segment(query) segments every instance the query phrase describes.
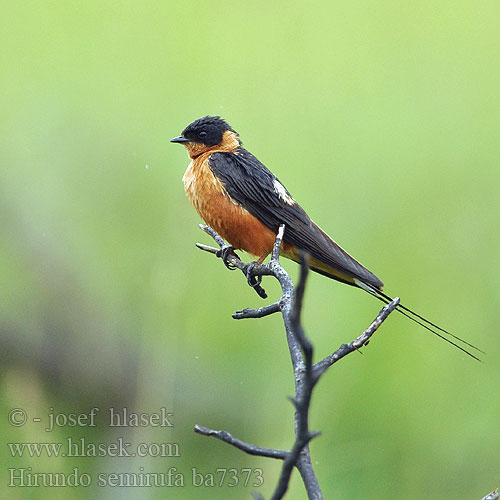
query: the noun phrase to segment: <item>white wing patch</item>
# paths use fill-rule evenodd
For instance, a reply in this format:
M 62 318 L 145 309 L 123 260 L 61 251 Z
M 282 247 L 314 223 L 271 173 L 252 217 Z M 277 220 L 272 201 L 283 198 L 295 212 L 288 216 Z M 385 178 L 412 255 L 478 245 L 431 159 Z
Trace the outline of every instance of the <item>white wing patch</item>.
M 295 201 L 288 193 L 284 186 L 276 179 L 274 179 L 273 182 L 273 186 L 276 193 L 282 201 L 283 201 L 289 205 L 294 205 Z
M 233 204 L 242 208 L 240 203 L 238 202 L 227 193 L 227 191 L 226 190 L 225 194 Z

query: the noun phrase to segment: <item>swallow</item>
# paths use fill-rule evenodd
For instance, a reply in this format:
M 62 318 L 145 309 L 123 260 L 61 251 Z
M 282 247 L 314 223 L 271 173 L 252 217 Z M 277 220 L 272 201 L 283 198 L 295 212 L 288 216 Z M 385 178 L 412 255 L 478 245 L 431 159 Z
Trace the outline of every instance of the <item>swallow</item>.
M 202 219 L 234 248 L 243 250 L 256 258 L 258 263 L 262 263 L 272 250 L 279 227 L 285 223 L 285 230 L 279 254 L 298 263 L 301 251 L 307 253 L 311 270 L 329 278 L 362 289 L 385 303 L 389 303 L 393 299 L 382 291 L 383 283 L 378 277 L 349 254 L 312 220 L 276 176 L 243 146 L 238 134 L 228 123 L 218 116 L 207 116 L 190 123 L 178 137 L 173 138 L 170 142 L 182 144 L 191 160 L 183 177 L 185 193 Z M 479 358 L 460 345 L 455 340 L 477 351 L 483 351 L 435 324 L 400 303 L 396 310 L 432 333 L 480 362 Z

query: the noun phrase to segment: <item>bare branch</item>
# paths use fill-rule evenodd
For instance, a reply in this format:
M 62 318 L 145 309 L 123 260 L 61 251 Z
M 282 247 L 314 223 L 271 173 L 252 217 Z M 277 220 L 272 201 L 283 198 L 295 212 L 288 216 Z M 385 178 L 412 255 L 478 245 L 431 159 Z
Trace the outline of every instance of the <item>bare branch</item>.
M 215 254 L 219 251 L 215 248 L 210 246 L 199 243 L 195 243 L 196 247 L 204 251 L 206 251 L 210 253 Z
M 267 297 L 259 282 L 254 278 L 272 274 L 279 282 L 282 290 L 282 296 L 278 302 L 255 309 L 246 308 L 233 314 L 233 319 L 261 318 L 281 311 L 286 331 L 286 336 L 294 372 L 295 384 L 295 397 L 290 397 L 295 409 L 295 441 L 290 451 L 258 447 L 235 438 L 228 431 L 214 430 L 198 425 L 194 427 L 195 432 L 221 440 L 249 454 L 259 456 L 284 460 L 279 480 L 271 500 L 279 500 L 285 495 L 294 466 L 300 472 L 309 500 L 323 500 L 321 490 L 311 462 L 309 441 L 321 433 L 309 431 L 309 412 L 313 388 L 327 369 L 342 358 L 366 345 L 383 322 L 398 305 L 401 299 L 396 298 L 382 309 L 367 329 L 350 343 L 341 345 L 337 350 L 313 365 L 313 347 L 306 335 L 301 324 L 301 314 L 308 271 L 307 256 L 301 255 L 300 279 L 295 291 L 291 278 L 281 266 L 279 262 L 279 254 L 284 233 L 285 225 L 280 226 L 273 248 L 271 260 L 268 264 L 244 263 L 213 229 L 207 226 L 199 226 L 216 241 L 220 249 L 197 243 L 197 247 L 222 258 L 228 268 L 239 268 L 245 275 L 248 282 L 261 297 Z M 481 500 L 499 500 L 499 494 L 497 489 Z M 258 492 L 251 492 L 255 500 L 265 500 Z
M 240 311 L 237 311 L 232 315 L 233 319 L 261 318 L 272 314 L 280 311 L 280 306 L 279 302 L 275 302 L 275 303 L 255 309 L 251 309 L 247 308 Z
M 271 260 L 268 264 L 249 263 L 245 265 L 212 228 L 199 226 L 216 241 L 221 250 L 197 243 L 200 249 L 215 254 L 220 257 L 224 256 L 227 266 L 240 269 L 245 275 L 248 281 L 261 296 L 259 282 L 251 281 L 256 276 L 272 275 L 279 281 L 282 291 L 282 296 L 278 302 L 256 309 L 244 309 L 233 314 L 234 319 L 259 318 L 281 311 L 285 327 L 287 340 L 294 372 L 295 384 L 295 396 L 291 399 L 295 408 L 295 441 L 290 451 L 256 447 L 235 438 L 226 431 L 217 431 L 196 425 L 195 432 L 205 435 L 215 437 L 250 454 L 281 459 L 283 464 L 279 480 L 271 500 L 279 500 L 285 495 L 293 469 L 297 467 L 301 475 L 309 500 L 322 500 L 323 496 L 311 461 L 309 446 L 309 441 L 321 433 L 309 431 L 309 412 L 313 388 L 326 369 L 341 358 L 367 344 L 370 338 L 383 321 L 400 302 L 397 298 L 383 309 L 365 332 L 350 343 L 342 346 L 335 352 L 318 363 L 313 364 L 313 347 L 302 328 L 301 315 L 304 294 L 308 272 L 307 257 L 301 255 L 301 267 L 299 283 L 295 291 L 291 278 L 279 263 L 279 254 L 285 229 L 284 225 L 280 226 L 273 248 Z M 260 494 L 252 492 L 255 499 L 264 500 Z
M 295 337 L 302 349 L 305 355 L 306 371 L 312 367 L 312 363 L 313 349 L 312 345 L 306 336 L 301 323 L 301 315 L 305 290 L 309 269 L 308 263 L 309 259 L 308 255 L 301 253 L 300 258 L 300 275 L 298 284 L 295 291 L 293 305 L 290 316 L 291 324 Z
M 255 500 L 264 500 L 264 498 L 258 493 L 254 491 L 251 492 L 251 493 Z
M 272 254 L 272 260 L 277 261 L 279 261 L 279 256 L 281 245 L 283 238 L 285 229 L 285 225 L 281 224 L 278 231 L 273 247 Z
M 234 437 L 228 432 L 224 430 L 215 430 L 199 425 L 195 425 L 194 430 L 196 433 L 217 438 L 251 455 L 261 456 L 270 458 L 281 459 L 285 459 L 289 454 L 289 452 L 282 450 L 258 447 L 240 440 Z
M 366 330 L 359 336 L 350 343 L 341 345 L 335 352 L 315 364 L 313 368 L 315 375 L 318 378 L 333 364 L 352 352 L 366 345 L 375 332 L 394 309 L 396 308 L 400 301 L 400 300 L 397 296 L 379 312 L 377 316 Z
M 199 224 L 200 229 L 201 229 L 212 237 L 217 243 L 220 247 L 221 248 L 225 248 L 223 247 L 227 246 L 222 237 L 219 236 L 211 227 L 207 225 Z
M 499 493 L 498 489 L 496 489 L 489 494 L 481 499 L 482 500 L 498 500 L 499 498 Z

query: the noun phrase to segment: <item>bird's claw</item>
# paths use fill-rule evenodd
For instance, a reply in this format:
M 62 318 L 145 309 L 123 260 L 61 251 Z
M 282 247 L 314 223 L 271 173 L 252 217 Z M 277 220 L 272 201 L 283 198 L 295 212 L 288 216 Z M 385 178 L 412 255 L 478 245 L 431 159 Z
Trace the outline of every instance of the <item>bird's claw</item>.
M 254 276 L 253 271 L 253 270 L 258 263 L 256 262 L 252 262 L 247 265 L 246 272 L 245 272 L 247 279 L 248 284 L 252 287 L 254 288 L 260 285 L 262 281 L 262 276 Z
M 239 258 L 235 252 L 233 247 L 231 246 L 225 246 L 216 252 L 216 256 L 222 259 L 225 265 L 229 270 L 233 270 L 237 269 L 237 267 L 229 262 L 229 257 L 232 256 Z

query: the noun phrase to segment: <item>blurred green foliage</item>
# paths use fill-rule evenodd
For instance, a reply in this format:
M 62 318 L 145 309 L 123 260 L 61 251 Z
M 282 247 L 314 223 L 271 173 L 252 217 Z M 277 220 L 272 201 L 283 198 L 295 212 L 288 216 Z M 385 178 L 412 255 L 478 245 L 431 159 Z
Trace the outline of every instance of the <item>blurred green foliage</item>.
M 238 273 L 227 273 L 218 261 L 194 249 L 194 241 L 211 242 L 197 229 L 198 217 L 184 196 L 181 178 L 188 161 L 183 149 L 168 142 L 192 120 L 207 114 L 221 114 L 240 133 L 246 147 L 275 172 L 317 223 L 386 282 L 386 291 L 489 352 L 484 365 L 477 364 L 405 319 L 393 314 L 362 355 L 352 354 L 323 378 L 313 398 L 311 424 L 324 433 L 310 447 L 325 497 L 341 499 L 479 498 L 500 484 L 498 457 L 500 442 L 499 307 L 500 9 L 497 1 L 341 2 L 65 2 L 49 1 L 3 2 L 1 19 L 0 170 L 1 241 L 0 246 L 1 409 L 3 499 L 153 498 L 250 499 L 250 488 L 190 487 L 192 467 L 208 473 L 222 467 L 263 468 L 264 485 L 258 490 L 268 498 L 278 477 L 280 463 L 248 456 L 224 444 L 193 434 L 194 423 L 228 430 L 244 440 L 263 446 L 289 448 L 293 438 L 292 408 L 285 396 L 293 392 L 293 379 L 280 317 L 236 323 L 229 316 L 234 309 L 263 305 Z M 372 320 L 380 305 L 364 293 L 313 275 L 307 291 L 304 321 L 319 358 L 355 336 Z M 33 472 L 114 472 L 165 471 L 172 466 L 186 475 L 185 488 L 6 488 L 9 467 L 31 467 Z M 61 442 L 69 436 L 108 443 L 120 436 L 134 442 L 178 442 L 182 456 L 175 458 L 12 458 L 5 442 Z M 103 422 L 95 428 L 60 428 L 44 433 L 48 412 L 87 412 L 94 406 L 101 407 L 101 418 L 112 405 L 153 412 L 164 406 L 174 413 L 175 428 L 109 429 Z M 17 406 L 44 421 L 12 428 L 5 415 Z M 294 474 L 288 499 L 306 497 L 298 475 Z M 279 288 L 268 279 L 264 286 L 276 299 Z M 296 265 L 285 264 L 295 278 Z

